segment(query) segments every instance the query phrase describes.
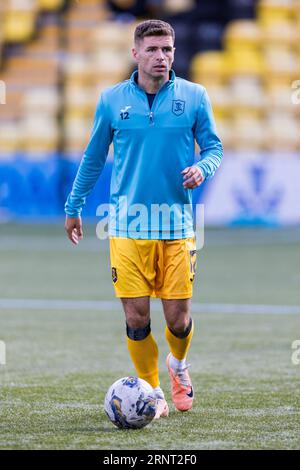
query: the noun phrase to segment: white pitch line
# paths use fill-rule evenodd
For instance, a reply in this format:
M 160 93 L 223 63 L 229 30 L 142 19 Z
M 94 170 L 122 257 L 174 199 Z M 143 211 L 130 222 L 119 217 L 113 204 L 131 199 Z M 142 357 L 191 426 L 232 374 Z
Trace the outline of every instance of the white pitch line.
M 9 310 L 13 309 L 24 310 L 79 310 L 102 311 L 113 310 L 118 311 L 122 308 L 119 301 L 70 300 L 46 299 L 0 299 L 0 310 Z M 214 303 L 202 303 L 192 302 L 192 313 L 211 313 L 234 314 L 293 314 L 297 315 L 300 314 L 300 305 L 275 305 L 253 304 L 236 304 Z M 161 305 L 157 299 L 152 304 L 151 309 L 157 311 L 162 309 Z

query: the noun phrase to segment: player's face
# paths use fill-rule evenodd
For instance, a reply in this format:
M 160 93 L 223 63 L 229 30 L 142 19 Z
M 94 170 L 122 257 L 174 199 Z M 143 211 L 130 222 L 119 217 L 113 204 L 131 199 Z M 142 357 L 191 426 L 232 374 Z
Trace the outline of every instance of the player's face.
M 149 36 L 140 41 L 133 50 L 133 55 L 138 65 L 139 70 L 155 79 L 159 79 L 163 77 L 168 77 L 174 58 L 174 53 L 175 49 L 173 45 L 173 40 L 171 36 Z

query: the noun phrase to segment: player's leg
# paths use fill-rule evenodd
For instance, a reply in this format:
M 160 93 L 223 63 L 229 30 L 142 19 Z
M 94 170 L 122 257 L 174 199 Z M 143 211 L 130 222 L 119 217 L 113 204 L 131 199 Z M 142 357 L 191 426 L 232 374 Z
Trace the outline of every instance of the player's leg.
M 170 300 L 162 299 L 163 308 L 166 321 L 166 328 L 165 333 L 167 341 L 170 347 L 171 354 L 170 365 L 176 369 L 185 364 L 186 359 L 193 335 L 193 322 L 190 313 L 190 307 L 191 299 L 172 299 Z
M 193 322 L 190 315 L 190 309 L 196 265 L 196 254 L 195 239 L 181 239 L 177 240 L 164 240 L 161 245 L 160 261 L 161 265 L 160 270 L 163 274 L 163 278 L 159 279 L 157 296 L 161 297 L 163 305 L 166 322 L 166 338 L 170 348 L 170 353 L 167 358 L 167 363 L 172 385 L 172 399 L 177 409 L 184 411 L 191 408 L 194 394 L 188 370 L 186 359 L 193 335 Z
M 158 360 L 158 348 L 151 331 L 150 316 L 150 304 L 149 297 L 142 297 L 140 298 L 121 298 L 122 303 L 126 319 L 127 344 L 130 355 L 138 376 L 139 377 L 145 380 L 154 388 L 159 387 Z
M 126 317 L 127 329 L 127 341 L 129 352 L 138 376 L 149 382 L 156 390 L 157 394 L 163 398 L 163 393 L 159 386 L 158 355 L 158 348 L 152 333 L 150 323 L 150 305 L 149 296 L 153 293 L 155 278 L 156 240 L 140 240 L 112 237 L 110 240 L 110 251 L 112 271 L 112 275 L 116 296 L 121 298 Z
M 160 387 L 159 379 L 158 358 L 158 348 L 151 331 L 150 316 L 150 304 L 149 297 L 142 297 L 140 298 L 121 298 L 126 318 L 127 342 L 129 352 L 138 376 L 148 382 L 155 390 L 157 398 L 157 411 L 156 418 L 163 416 L 167 416 L 169 412 L 168 406 L 165 400 L 163 392 Z
M 188 372 L 187 355 L 190 347 L 193 334 L 193 322 L 190 313 L 190 299 L 174 299 L 168 300 L 164 299 L 162 300 L 166 322 L 166 326 L 165 335 L 171 351 L 167 357 L 167 366 L 171 380 L 172 392 L 172 399 L 176 408 L 181 411 L 186 411 L 192 407 L 194 395 L 191 379 Z

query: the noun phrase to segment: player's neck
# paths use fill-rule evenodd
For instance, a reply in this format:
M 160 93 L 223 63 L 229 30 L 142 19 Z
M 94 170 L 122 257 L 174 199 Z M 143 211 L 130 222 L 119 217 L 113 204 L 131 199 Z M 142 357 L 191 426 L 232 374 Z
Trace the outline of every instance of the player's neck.
M 138 71 L 138 85 L 147 93 L 152 94 L 156 94 L 159 90 L 168 80 L 169 72 L 164 76 L 159 78 L 154 78 L 140 71 Z

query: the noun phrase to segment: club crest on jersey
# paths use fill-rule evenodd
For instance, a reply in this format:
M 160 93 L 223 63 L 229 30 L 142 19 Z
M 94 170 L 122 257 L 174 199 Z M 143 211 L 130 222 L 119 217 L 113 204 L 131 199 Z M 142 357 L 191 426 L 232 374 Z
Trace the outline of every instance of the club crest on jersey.
M 185 101 L 181 100 L 173 100 L 172 105 L 172 112 L 177 116 L 178 116 L 184 113 L 185 107 Z
M 117 281 L 117 269 L 114 267 L 112 267 L 112 279 L 113 283 L 116 283 Z

